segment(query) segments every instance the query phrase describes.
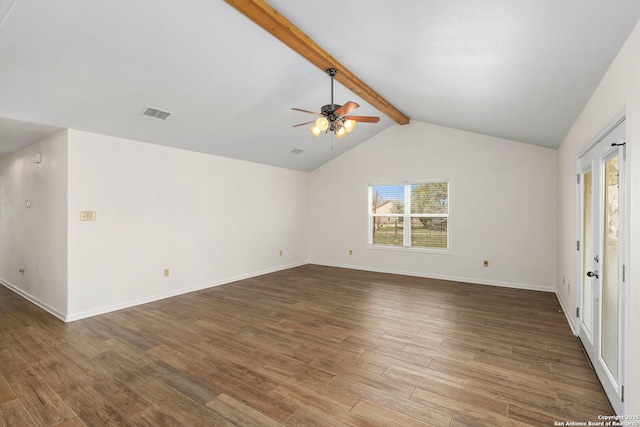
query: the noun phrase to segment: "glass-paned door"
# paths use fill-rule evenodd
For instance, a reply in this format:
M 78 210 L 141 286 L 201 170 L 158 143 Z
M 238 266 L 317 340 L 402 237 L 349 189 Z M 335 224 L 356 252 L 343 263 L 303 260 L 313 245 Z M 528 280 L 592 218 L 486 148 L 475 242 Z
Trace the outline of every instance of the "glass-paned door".
M 583 341 L 587 351 L 592 357 L 595 350 L 593 333 L 594 325 L 594 317 L 595 303 L 593 285 L 593 281 L 589 279 L 584 279 L 589 271 L 598 270 L 594 265 L 596 260 L 593 256 L 593 237 L 594 233 L 593 210 L 593 170 L 587 170 L 582 174 L 583 187 L 582 191 L 583 199 L 583 220 L 582 231 L 583 235 L 582 244 L 582 278 L 581 307 L 582 313 L 580 317 L 581 325 L 581 331 L 584 335 Z
M 618 290 L 620 278 L 619 273 L 619 194 L 619 156 L 617 155 L 604 162 L 604 173 L 603 194 L 604 198 L 603 227 L 602 236 L 603 240 L 602 257 L 602 338 L 600 355 L 613 377 L 617 381 L 618 363 L 619 307 L 619 294 Z
M 581 270 L 580 301 L 580 338 L 612 405 L 618 414 L 623 414 L 623 343 L 625 323 L 624 308 L 625 283 L 621 274 L 624 268 L 625 238 L 624 210 L 625 206 L 624 177 L 626 164 L 624 157 L 625 121 L 623 121 L 579 159 L 579 174 L 581 178 L 580 198 L 581 240 L 582 246 L 580 256 Z

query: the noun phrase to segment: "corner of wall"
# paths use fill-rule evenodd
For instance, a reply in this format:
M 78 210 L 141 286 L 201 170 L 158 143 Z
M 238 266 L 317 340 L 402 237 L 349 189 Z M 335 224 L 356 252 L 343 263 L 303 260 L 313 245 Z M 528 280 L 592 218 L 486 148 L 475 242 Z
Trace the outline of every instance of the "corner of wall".
M 58 317 L 63 319 L 67 311 L 67 175 L 67 135 L 64 131 L 0 159 L 1 202 L 0 229 L 0 276 L 4 285 Z

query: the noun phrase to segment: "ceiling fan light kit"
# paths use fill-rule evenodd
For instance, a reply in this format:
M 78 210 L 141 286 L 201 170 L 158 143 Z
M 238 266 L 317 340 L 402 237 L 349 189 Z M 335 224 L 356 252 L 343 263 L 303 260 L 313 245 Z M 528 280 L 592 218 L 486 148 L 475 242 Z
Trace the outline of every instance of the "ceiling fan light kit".
M 355 129 L 357 122 L 362 122 L 377 123 L 380 119 L 379 117 L 367 116 L 346 116 L 352 111 L 359 107 L 357 103 L 350 101 L 343 105 L 334 104 L 333 95 L 333 85 L 334 77 L 337 73 L 337 69 L 331 68 L 326 71 L 331 78 L 331 103 L 323 106 L 320 113 L 310 111 L 297 108 L 291 108 L 294 110 L 316 115 L 320 116 L 315 121 L 302 123 L 294 126 L 297 127 L 311 123 L 315 123 L 309 129 L 314 136 L 319 137 L 322 132 L 333 132 L 337 138 L 342 138 Z

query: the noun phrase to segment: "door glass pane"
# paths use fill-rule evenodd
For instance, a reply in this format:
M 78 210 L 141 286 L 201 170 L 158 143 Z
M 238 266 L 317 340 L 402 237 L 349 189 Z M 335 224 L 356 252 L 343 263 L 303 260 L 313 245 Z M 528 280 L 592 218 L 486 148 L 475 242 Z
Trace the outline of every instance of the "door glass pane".
M 619 232 L 619 215 L 618 211 L 619 189 L 619 158 L 616 156 L 605 163 L 604 190 L 603 247 L 602 274 L 602 330 L 601 355 L 614 379 L 617 380 L 618 364 L 618 300 Z
M 593 246 L 592 197 L 592 171 L 587 171 L 583 176 L 584 181 L 583 206 L 583 261 L 582 284 L 582 313 L 581 313 L 583 325 L 588 335 L 592 338 L 593 324 L 593 288 L 592 279 L 588 277 L 586 273 L 591 270 L 593 255 L 592 250 Z

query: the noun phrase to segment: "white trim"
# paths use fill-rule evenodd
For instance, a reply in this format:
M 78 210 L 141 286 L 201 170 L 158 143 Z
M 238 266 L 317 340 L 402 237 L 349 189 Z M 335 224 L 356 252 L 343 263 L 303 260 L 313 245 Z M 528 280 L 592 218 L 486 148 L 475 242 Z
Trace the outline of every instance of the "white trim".
M 631 196 L 631 178 L 630 167 L 631 151 L 633 151 L 629 136 L 633 134 L 630 128 L 632 122 L 625 106 L 625 143 L 626 155 L 624 159 L 624 181 L 625 185 L 624 194 L 625 205 L 623 215 L 623 219 L 626 229 L 627 238 L 625 240 L 623 248 L 624 254 L 623 260 L 625 279 L 623 283 L 622 291 L 624 295 L 622 303 L 624 316 L 622 335 L 623 340 L 622 349 L 622 374 L 619 380 L 622 388 L 629 384 L 629 376 L 631 359 L 630 346 L 631 341 L 630 328 L 631 322 L 630 313 L 631 307 L 630 303 L 631 269 Z M 623 402 L 623 414 L 629 414 L 629 387 L 627 387 L 627 394 L 626 398 Z M 636 118 L 631 115 L 632 119 Z
M 575 204 L 576 220 L 575 241 L 580 241 L 581 246 L 576 255 L 576 267 L 577 273 L 575 277 L 579 280 L 576 281 L 575 306 L 582 310 L 582 286 L 583 258 L 584 242 L 582 241 L 583 225 L 582 198 L 583 182 L 582 179 L 576 190 Z M 610 120 L 606 123 L 594 137 L 579 150 L 576 156 L 576 173 L 582 176 L 581 159 L 604 138 L 618 125 L 625 119 L 625 135 L 627 140 L 629 133 L 629 122 L 628 117 L 627 104 L 622 109 L 612 116 Z M 579 337 L 581 326 L 581 317 L 577 323 L 577 333 Z M 624 196 L 631 197 L 627 187 L 627 194 Z M 631 198 L 626 198 L 628 203 Z M 631 209 L 627 209 L 628 214 Z
M 402 251 L 430 253 L 451 253 L 451 226 L 450 228 L 451 183 L 449 179 L 431 180 L 405 181 L 400 184 L 391 183 L 389 184 L 381 184 L 367 183 L 367 248 L 372 249 L 395 250 Z M 447 248 L 411 246 L 411 227 L 403 227 L 403 246 L 377 245 L 373 243 L 373 230 L 375 218 L 385 218 L 383 217 L 403 218 L 404 224 L 411 224 L 413 218 L 445 218 L 447 223 Z M 433 184 L 436 183 L 447 183 L 447 214 L 411 214 L 411 187 L 414 185 Z M 403 196 L 404 214 L 384 214 L 372 212 L 373 188 L 378 186 L 395 187 L 403 187 Z
M 627 116 L 627 108 L 625 104 L 625 107 L 616 113 L 587 144 L 578 152 L 577 157 L 578 160 L 588 153 L 589 151 L 603 139 L 624 120 L 626 120 Z M 628 129 L 628 121 L 625 128 L 625 135 L 630 135 L 627 133 Z
M 583 311 L 582 302 L 582 280 L 584 241 L 583 237 L 584 219 L 583 205 L 584 189 L 584 174 L 581 165 L 580 157 L 576 155 L 576 163 L 575 167 L 576 175 L 580 176 L 580 182 L 576 182 L 575 197 L 575 206 L 576 224 L 574 237 L 579 247 L 574 254 L 575 264 L 574 269 L 575 273 L 574 300 L 575 307 Z M 577 336 L 579 336 L 582 328 L 582 315 L 577 321 L 576 330 Z
M 572 319 L 572 315 L 570 313 L 567 309 L 566 303 L 564 301 L 561 296 L 561 294 L 556 291 L 556 296 L 561 306 L 563 312 L 568 322 L 574 336 L 578 337 L 578 330 Z
M 629 310 L 629 291 L 630 275 L 628 270 L 630 262 L 630 242 L 629 233 L 624 231 L 630 224 L 630 210 L 629 206 L 631 201 L 629 163 L 625 161 L 629 158 L 629 129 L 630 123 L 626 106 L 612 117 L 606 125 L 576 155 L 576 172 L 583 176 L 583 169 L 581 165 L 585 156 L 589 155 L 594 148 L 624 121 L 624 142 L 628 144 L 622 149 L 615 150 L 611 147 L 610 152 L 603 148 L 605 155 L 596 157 L 592 162 L 598 162 L 600 166 L 616 153 L 624 154 L 626 149 L 626 157 L 620 156 L 620 183 L 624 186 L 622 199 L 625 204 L 620 206 L 621 217 L 619 219 L 621 226 L 621 233 L 627 236 L 623 243 L 620 256 L 621 264 L 626 265 L 625 280 L 618 290 L 619 306 L 622 325 L 618 325 L 620 329 L 618 339 L 623 341 L 618 353 L 618 377 L 616 381 L 609 371 L 608 367 L 601 357 L 601 331 L 596 338 L 598 343 L 594 344 L 596 353 L 594 357 L 598 363 L 592 362 L 596 374 L 600 378 L 599 369 L 608 377 L 609 383 L 599 378 L 608 397 L 610 388 L 615 389 L 611 391 L 621 397 L 621 389 L 627 383 L 629 360 L 629 323 L 630 319 Z M 576 234 L 578 239 L 582 239 L 583 227 L 583 179 L 576 189 Z M 582 308 L 582 285 L 584 241 L 576 257 L 576 264 L 578 283 L 576 295 L 576 306 Z M 626 413 L 629 399 L 621 402 L 622 413 Z M 578 338 L 581 333 L 582 316 L 578 321 Z M 599 332 L 602 328 L 600 312 L 597 319 Z M 602 245 L 601 238 L 593 244 Z M 604 202 L 597 201 L 600 210 Z M 599 218 L 603 217 L 602 212 L 597 212 Z M 603 293 L 601 284 L 598 292 Z M 604 231 L 600 230 L 596 232 L 599 235 Z M 603 193 L 598 196 L 604 197 Z
M 99 308 L 76 313 L 68 314 L 64 320 L 70 322 L 136 306 L 164 299 L 189 293 L 214 287 L 238 281 L 300 266 L 308 264 L 306 261 L 286 265 L 231 277 L 174 291 L 142 298 Z
M 474 284 L 547 292 L 555 292 L 555 289 L 538 285 L 496 281 L 474 278 L 430 274 L 411 271 L 366 267 L 347 264 L 329 263 L 318 261 L 305 261 L 232 277 L 175 291 L 134 300 L 82 312 L 65 315 L 4 280 L 0 278 L 0 283 L 11 290 L 63 321 L 71 322 L 132 307 L 217 286 L 262 275 L 310 264 L 332 267 L 400 275 Z M 569 319 L 563 300 L 558 298 L 567 318 Z M 569 320 L 570 328 L 575 332 L 573 325 Z
M 326 262 L 314 260 L 310 260 L 308 264 L 313 264 L 323 266 L 342 268 L 365 271 L 391 274 L 425 278 L 474 284 L 528 290 L 556 293 L 555 287 L 547 287 L 538 285 L 509 282 L 505 282 L 475 278 L 440 275 L 412 271 L 398 270 L 364 266 Z
M 32 303 L 56 317 L 65 322 L 65 315 L 61 312 L 28 293 L 4 279 L 0 277 L 0 284 L 4 285 L 8 289 L 14 292 Z
M 410 246 L 399 246 L 376 244 L 367 244 L 366 247 L 367 249 L 380 250 L 392 251 L 405 252 L 411 252 L 426 253 L 446 255 L 451 255 L 452 253 L 451 249 L 447 248 L 434 248 L 430 247 Z
M 5 280 L 0 277 L 0 284 L 41 308 L 54 316 L 67 323 L 136 306 L 164 299 L 189 293 L 226 284 L 279 271 L 297 267 L 308 264 L 305 261 L 286 265 L 231 277 L 174 291 L 133 300 L 81 312 L 66 314 L 66 315 Z

